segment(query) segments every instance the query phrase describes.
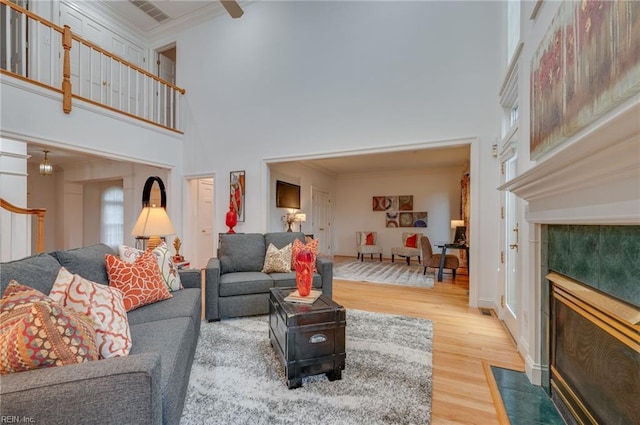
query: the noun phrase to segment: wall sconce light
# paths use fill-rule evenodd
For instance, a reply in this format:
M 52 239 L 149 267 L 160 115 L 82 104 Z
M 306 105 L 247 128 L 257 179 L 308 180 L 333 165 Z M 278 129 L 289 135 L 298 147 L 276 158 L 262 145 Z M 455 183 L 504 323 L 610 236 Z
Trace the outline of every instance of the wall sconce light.
M 40 163 L 39 167 L 39 171 L 40 175 L 45 176 L 52 175 L 53 170 L 53 166 L 52 165 L 49 161 L 47 155 L 49 151 L 48 150 L 44 150 L 44 158 L 42 162 Z

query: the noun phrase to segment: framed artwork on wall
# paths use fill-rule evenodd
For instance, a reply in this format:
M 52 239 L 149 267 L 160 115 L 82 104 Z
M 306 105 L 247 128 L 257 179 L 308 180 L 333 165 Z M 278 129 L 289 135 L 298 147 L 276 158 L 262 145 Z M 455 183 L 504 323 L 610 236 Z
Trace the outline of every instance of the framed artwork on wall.
M 422 227 L 426 228 L 428 224 L 428 214 L 425 210 L 425 212 L 413 212 L 413 227 Z
M 399 213 L 394 211 L 392 211 L 386 213 L 385 224 L 387 228 L 391 228 L 400 227 L 399 222 Z
M 413 195 L 403 195 L 401 196 L 376 196 L 372 197 L 372 210 L 375 211 L 409 211 L 413 210 Z
M 629 98 L 640 93 L 640 1 L 590 1 L 586 2 L 563 2 L 532 58 L 531 66 L 530 129 L 531 133 L 530 148 L 531 159 L 536 160 L 558 146 Z
M 428 212 L 399 212 L 399 227 L 414 227 L 427 228 L 427 220 Z
M 399 223 L 400 227 L 413 227 L 413 213 L 411 212 L 401 212 L 399 215 Z
M 402 211 L 412 211 L 413 209 L 413 196 L 411 195 L 404 195 L 398 197 L 399 201 L 399 210 Z
M 390 211 L 390 210 L 394 211 L 398 209 L 398 196 L 374 196 L 372 199 L 372 207 L 373 211 Z
M 241 171 L 234 171 L 230 172 L 230 202 L 237 214 L 238 222 L 245 222 L 245 170 Z

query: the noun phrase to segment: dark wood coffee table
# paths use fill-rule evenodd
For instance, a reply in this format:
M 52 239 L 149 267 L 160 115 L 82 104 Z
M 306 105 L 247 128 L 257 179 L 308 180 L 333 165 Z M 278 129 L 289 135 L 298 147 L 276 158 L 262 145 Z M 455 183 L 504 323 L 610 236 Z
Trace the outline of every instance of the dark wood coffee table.
M 342 371 L 345 367 L 345 338 L 346 316 L 345 309 L 326 296 L 322 295 L 312 304 L 305 304 L 288 302 L 283 299 L 296 288 L 272 288 L 270 292 L 269 319 L 269 333 L 271 344 L 284 368 L 289 389 L 301 387 L 303 377 L 325 373 L 330 381 L 342 378 Z

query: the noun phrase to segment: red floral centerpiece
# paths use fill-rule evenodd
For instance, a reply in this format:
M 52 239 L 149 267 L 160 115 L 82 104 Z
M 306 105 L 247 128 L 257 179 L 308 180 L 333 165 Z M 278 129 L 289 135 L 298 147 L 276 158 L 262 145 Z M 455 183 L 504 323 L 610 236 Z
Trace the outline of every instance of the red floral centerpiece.
M 309 295 L 311 291 L 313 276 L 314 255 L 310 250 L 302 249 L 297 255 L 295 260 L 296 282 L 298 290 L 300 296 L 305 297 Z

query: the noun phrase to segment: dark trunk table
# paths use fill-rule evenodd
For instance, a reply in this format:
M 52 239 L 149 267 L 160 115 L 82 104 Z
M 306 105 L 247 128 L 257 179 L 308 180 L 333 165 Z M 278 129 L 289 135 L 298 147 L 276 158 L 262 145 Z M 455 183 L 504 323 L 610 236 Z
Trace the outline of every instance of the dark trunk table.
M 346 316 L 345 309 L 326 296 L 322 295 L 312 304 L 305 304 L 288 302 L 283 299 L 296 289 L 294 288 L 271 288 L 270 293 L 269 318 L 269 334 L 271 343 L 285 370 L 288 387 L 292 389 L 301 386 L 303 377 L 325 373 L 330 381 L 341 379 L 345 364 L 345 338 Z

